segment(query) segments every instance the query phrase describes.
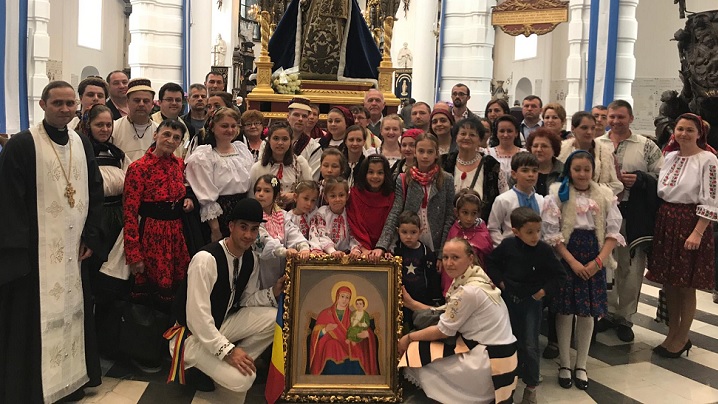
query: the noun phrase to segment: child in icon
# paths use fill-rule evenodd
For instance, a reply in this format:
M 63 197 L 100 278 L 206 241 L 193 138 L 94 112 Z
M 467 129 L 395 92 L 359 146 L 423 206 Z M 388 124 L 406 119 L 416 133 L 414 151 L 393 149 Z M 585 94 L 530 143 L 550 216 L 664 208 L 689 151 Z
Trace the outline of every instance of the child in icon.
M 371 320 L 368 313 L 364 310 L 368 307 L 366 298 L 362 296 L 358 296 L 355 301 L 355 309 L 351 315 L 351 325 L 347 332 L 347 343 L 352 342 L 360 342 L 363 338 L 359 334 L 368 329 L 370 325 Z

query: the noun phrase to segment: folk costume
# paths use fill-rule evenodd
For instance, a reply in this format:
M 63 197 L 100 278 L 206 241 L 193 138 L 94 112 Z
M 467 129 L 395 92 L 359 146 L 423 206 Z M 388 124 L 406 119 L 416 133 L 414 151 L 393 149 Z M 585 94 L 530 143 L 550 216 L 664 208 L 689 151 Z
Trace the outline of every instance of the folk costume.
M 197 368 L 223 387 L 239 394 L 240 402 L 244 402 L 244 395 L 251 387 L 256 377 L 256 373 L 246 376 L 223 359 L 237 346 L 255 360 L 273 342 L 277 303 L 271 288 L 260 289 L 259 278 L 260 272 L 259 259 L 253 251 L 247 249 L 241 257 L 235 256 L 228 250 L 225 239 L 206 246 L 194 256 L 189 266 L 185 293 L 178 293 L 176 305 L 177 325 L 164 334 L 170 341 L 170 349 L 173 359 L 171 379 L 178 375 L 183 383 L 183 369 Z
M 489 220 L 490 213 L 495 199 L 499 195 L 509 189 L 506 175 L 501 169 L 500 163 L 494 158 L 486 154 L 482 155 L 481 160 L 478 167 L 472 171 L 466 172 L 461 171 L 457 166 L 458 151 L 445 156 L 442 163 L 442 168 L 448 173 L 453 173 L 454 187 L 456 194 L 462 189 L 469 188 L 474 190 L 480 195 L 483 202 L 483 206 L 481 212 L 481 217 L 485 222 Z
M 310 238 L 310 244 L 316 248 L 330 254 L 337 251 L 344 251 L 346 252 L 359 247 L 358 241 L 354 238 L 348 221 L 346 208 L 339 214 L 334 213 L 329 206 L 321 206 L 312 219 L 309 232 Z
M 232 143 L 233 152 L 229 154 L 221 154 L 210 145 L 199 145 L 186 160 L 186 174 L 187 180 L 200 204 L 200 218 L 203 223 L 217 218 L 223 237 L 229 236 L 228 217 L 233 208 L 241 199 L 245 198 L 251 187 L 249 171 L 254 163 L 254 159 L 244 143 L 236 141 Z
M 295 156 L 291 165 L 286 165 L 281 162 L 271 162 L 266 165 L 262 165 L 261 159 L 253 165 L 250 170 L 250 184 L 255 184 L 258 178 L 266 174 L 271 174 L 277 177 L 280 181 L 282 185 L 281 192 L 286 193 L 292 193 L 297 182 L 302 181 L 313 181 L 312 172 L 306 160 L 301 156 Z
M 88 381 L 85 358 L 83 294 L 78 253 L 82 242 L 94 251 L 101 251 L 102 180 L 89 140 L 66 128 L 56 129 L 44 121 L 29 130 L 13 135 L 0 156 L 0 203 L 3 213 L 0 217 L 0 295 L 0 383 L 0 401 L 11 403 L 33 403 L 54 402 L 74 392 Z
M 718 168 L 718 158 L 709 151 L 702 151 L 697 154 L 685 157 L 681 156 L 679 151 L 672 151 L 665 156 L 665 163 L 659 175 L 658 188 L 658 196 L 665 201 L 659 208 L 653 239 L 653 253 L 649 259 L 647 279 L 656 282 L 681 287 L 714 290 L 714 266 L 715 248 L 713 236 L 712 223 L 707 226 L 698 250 L 687 250 L 683 244 L 693 231 L 699 218 L 704 218 L 714 222 L 718 220 L 717 174 Z
M 125 228 L 124 232 L 126 261 L 128 265 L 144 261 L 145 271 L 134 276 L 133 298 L 139 302 L 158 305 L 158 309 L 163 309 L 171 303 L 179 282 L 185 279 L 189 257 L 184 235 L 182 217 L 184 200 L 186 196 L 183 173 L 184 169 L 184 162 L 173 155 L 166 157 L 156 156 L 152 147 L 141 159 L 131 164 L 126 174 L 124 208 Z
M 290 221 L 294 223 L 299 229 L 302 235 L 309 241 L 309 232 L 311 221 L 316 212 L 316 208 L 314 211 L 307 214 L 301 215 L 294 213 L 294 210 L 287 211 L 285 214 L 285 221 Z
M 593 142 L 593 149 L 591 152 L 594 156 L 596 163 L 595 169 L 593 175 L 593 179 L 598 185 L 609 187 L 616 196 L 624 189 L 623 184 L 618 180 L 616 172 L 615 161 L 613 154 L 613 149 L 610 144 Z M 569 155 L 576 150 L 575 143 L 576 140 L 572 138 L 562 141 L 560 153 L 557 159 L 562 162 L 565 162 Z
M 512 333 L 507 307 L 501 298 L 499 289 L 492 288 L 489 278 L 479 266 L 470 266 L 462 277 L 455 279 L 447 295 L 446 311 L 442 314 L 437 326 L 442 333 L 448 336 L 457 336 L 455 346 L 443 341 L 412 341 L 398 366 L 404 369 L 404 374 L 407 379 L 423 389 L 429 398 L 445 403 L 510 403 L 517 384 L 517 354 L 516 339 Z
M 459 237 L 465 239 L 472 247 L 479 264 L 483 268 L 485 268 L 486 258 L 493 250 L 494 248 L 490 233 L 485 222 L 481 218 L 477 218 L 477 221 L 469 228 L 465 228 L 460 224 L 458 220 L 451 227 L 447 236 L 447 240 L 451 240 L 455 237 Z M 442 295 L 447 292 L 452 282 L 452 280 L 445 271 L 441 271 L 441 281 Z
M 128 158 L 133 162 L 143 157 L 153 142 L 153 135 L 159 125 L 150 119 L 147 124 L 134 124 L 127 115 L 115 121 L 113 129 L 112 143 L 120 149 L 124 151 Z
M 292 248 L 301 251 L 310 249 L 310 244 L 296 224 L 286 218 L 286 212 L 275 205 L 271 214 L 263 213 L 263 217 L 265 221 L 263 225 L 271 239 L 274 239 L 274 244 L 270 239 L 264 247 L 260 258 L 261 262 L 262 271 L 260 275 L 260 285 L 265 288 L 274 285 L 279 278 L 284 274 L 286 265 L 286 253 L 287 249 Z

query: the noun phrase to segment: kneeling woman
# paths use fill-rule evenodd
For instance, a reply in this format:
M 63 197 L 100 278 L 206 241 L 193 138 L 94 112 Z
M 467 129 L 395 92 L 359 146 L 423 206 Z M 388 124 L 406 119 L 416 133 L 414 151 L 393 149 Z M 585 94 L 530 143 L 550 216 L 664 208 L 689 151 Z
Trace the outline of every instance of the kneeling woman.
M 493 287 L 489 277 L 477 263 L 472 247 L 464 239 L 455 238 L 446 242 L 443 248 L 443 269 L 454 280 L 446 296 L 446 310 L 441 316 L 437 325 L 409 333 L 399 340 L 399 353 L 406 353 L 399 366 L 406 366 L 405 376 L 424 390 L 428 397 L 444 403 L 510 403 L 517 383 L 516 368 L 518 363 L 516 340 L 512 332 L 507 308 L 500 295 L 500 290 Z M 444 357 L 431 357 L 431 363 L 419 352 L 445 353 L 443 346 L 436 350 L 428 347 L 433 344 L 443 344 L 442 339 L 460 334 L 456 346 L 459 353 Z M 404 305 L 412 310 L 430 309 L 430 307 L 416 301 L 404 292 Z M 459 348 L 465 345 L 469 350 L 461 354 Z

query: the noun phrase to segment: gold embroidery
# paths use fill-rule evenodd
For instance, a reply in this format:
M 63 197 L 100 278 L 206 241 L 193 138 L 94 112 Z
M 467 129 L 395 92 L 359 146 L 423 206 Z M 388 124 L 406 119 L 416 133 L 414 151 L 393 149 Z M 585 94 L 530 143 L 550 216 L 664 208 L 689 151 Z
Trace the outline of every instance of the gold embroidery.
M 56 282 L 54 286 L 49 292 L 49 294 L 53 296 L 57 300 L 59 300 L 61 295 L 63 294 L 65 290 L 59 283 L 60 282 Z
M 64 247 L 62 244 L 62 239 L 57 239 L 53 244 L 52 248 L 55 250 L 50 254 L 50 259 L 52 263 L 61 263 L 64 257 Z
M 56 166 L 54 161 L 52 162 L 48 162 L 47 165 L 47 173 L 48 177 L 54 181 L 58 181 L 62 176 L 62 173 L 59 166 Z
M 57 218 L 59 214 L 63 211 L 63 208 L 56 202 L 58 201 L 53 201 L 51 205 L 47 208 L 46 207 L 46 212 L 52 215 L 53 218 Z

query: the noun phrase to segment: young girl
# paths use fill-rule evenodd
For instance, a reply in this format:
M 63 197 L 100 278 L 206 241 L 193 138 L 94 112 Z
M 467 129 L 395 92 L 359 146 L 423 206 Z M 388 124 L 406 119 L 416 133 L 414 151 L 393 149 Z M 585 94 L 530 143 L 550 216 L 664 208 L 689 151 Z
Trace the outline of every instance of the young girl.
M 347 210 L 349 225 L 355 237 L 360 244 L 363 252 L 367 253 L 374 248 L 382 232 L 384 224 L 393 205 L 395 197 L 393 183 L 389 174 L 389 164 L 386 158 L 376 153 L 366 158 L 358 169 L 354 186 L 351 190 Z
M 260 202 L 263 209 L 263 217 L 266 222 L 262 224 L 271 239 L 260 240 L 263 248 L 260 256 L 262 268 L 260 272 L 260 280 L 262 287 L 268 287 L 275 284 L 277 280 L 284 274 L 285 263 L 285 257 L 297 255 L 302 259 L 309 257 L 310 247 L 308 242 L 294 222 L 285 219 L 284 211 L 276 204 L 276 200 L 280 193 L 281 185 L 276 176 L 269 174 L 261 176 L 254 184 L 254 195 L 256 200 Z
M 312 245 L 337 258 L 343 257 L 346 251 L 350 251 L 349 257 L 353 259 L 357 258 L 362 254 L 359 244 L 352 234 L 349 226 L 345 209 L 348 197 L 349 186 L 344 178 L 339 177 L 326 180 L 324 187 L 324 198 L 327 204 L 319 208 L 312 219 L 310 226 L 310 238 Z
M 345 173 L 345 177 L 348 181 L 351 189 L 355 181 L 355 176 L 358 169 L 365 157 L 364 152 L 364 147 L 366 136 L 366 132 L 359 124 L 348 127 L 345 139 L 346 150 L 345 148 L 345 153 L 348 168 Z
M 434 135 L 428 134 L 420 134 L 416 140 L 415 165 L 411 168 L 408 174 L 402 174 L 397 178 L 395 188 L 395 200 L 375 249 L 371 253 L 372 258 L 379 257 L 389 250 L 390 245 L 396 234 L 399 214 L 406 209 L 419 213 L 422 225 L 420 239 L 424 244 L 435 252 L 440 259 L 441 249 L 454 219 L 453 205 L 454 193 L 453 177 L 442 170 L 438 164 L 438 141 Z
M 285 213 L 285 220 L 290 221 L 297 225 L 303 236 L 308 240 L 309 238 L 309 228 L 312 218 L 316 212 L 317 208 L 317 202 L 319 194 L 319 185 L 314 181 L 302 181 L 297 184 L 295 188 L 296 200 L 296 204 L 295 208 Z
M 406 173 L 410 167 L 414 165 L 414 160 L 416 137 L 424 132 L 419 129 L 409 129 L 402 134 L 400 143 L 401 153 L 403 158 L 398 162 L 393 173 L 393 180 L 401 173 Z
M 625 245 L 625 240 L 619 232 L 622 219 L 615 196 L 608 188 L 598 186 L 592 179 L 595 163 L 592 154 L 578 149 L 567 158 L 562 175 L 562 183 L 552 185 L 544 203 L 542 214 L 544 240 L 556 249 L 567 272 L 566 280 L 553 302 L 556 319 L 556 327 L 560 355 L 559 384 L 564 388 L 571 388 L 570 347 L 573 317 L 576 316 L 576 364 L 572 371 L 576 387 L 583 390 L 588 389 L 588 378 L 586 370 L 586 363 L 594 325 L 594 317 L 601 318 L 607 314 L 606 276 L 603 265 L 611 259 L 611 253 L 616 244 Z
M 480 217 L 482 202 L 480 197 L 476 191 L 469 189 L 464 189 L 459 192 L 455 199 L 455 212 L 457 219 L 449 231 L 447 236 L 448 240 L 457 237 L 467 240 L 474 250 L 475 255 L 478 260 L 480 265 L 484 267 L 485 259 L 493 249 L 493 244 L 486 224 Z M 442 271 L 441 275 L 443 292 L 445 295 L 453 280 L 446 273 Z
M 348 165 L 344 154 L 336 148 L 328 148 L 323 151 L 320 160 L 319 191 L 320 189 L 319 198 L 319 205 L 321 206 L 325 205 L 325 201 L 323 197 L 324 193 L 324 184 L 327 180 L 336 178 L 345 175 L 348 170 Z
M 399 161 L 402 157 L 399 140 L 402 133 L 403 121 L 397 114 L 392 114 L 383 118 L 381 125 L 381 134 L 383 138 L 383 144 L 378 148 L 369 150 L 366 155 L 375 154 L 380 154 L 387 158 L 389 162 L 391 172 L 393 173 Z
M 293 187 L 298 181 L 312 181 L 312 172 L 306 159 L 301 156 L 295 156 L 291 147 L 292 129 L 287 122 L 275 122 L 269 128 L 267 138 L 268 139 L 260 160 L 253 164 L 250 170 L 250 184 L 254 184 L 261 175 L 268 174 L 275 175 L 281 184 L 281 192 L 277 203 L 284 206 L 294 201 Z
M 333 106 L 327 115 L 327 128 L 328 134 L 319 140 L 322 149 L 326 149 L 332 147 L 337 148 L 342 152 L 346 149 L 345 138 L 347 132 L 347 128 L 355 124 L 353 114 L 346 107 L 340 106 Z

